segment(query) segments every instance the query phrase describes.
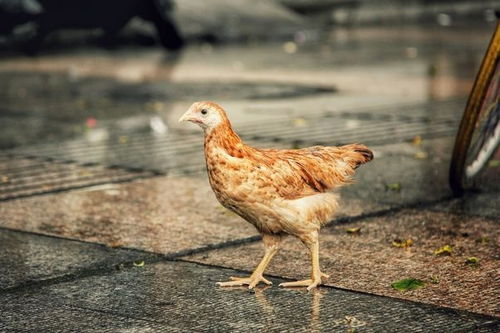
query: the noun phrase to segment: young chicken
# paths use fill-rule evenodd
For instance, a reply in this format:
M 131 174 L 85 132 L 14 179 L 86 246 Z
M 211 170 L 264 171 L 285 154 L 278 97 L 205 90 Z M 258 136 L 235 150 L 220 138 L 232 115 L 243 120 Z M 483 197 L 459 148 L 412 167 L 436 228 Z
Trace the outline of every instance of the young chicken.
M 250 277 L 231 277 L 231 281 L 217 283 L 221 286 L 235 286 L 248 285 L 250 289 L 262 282 L 269 285 L 272 283 L 263 277 L 263 272 L 277 251 L 284 236 L 288 234 L 299 238 L 310 251 L 312 265 L 311 278 L 306 280 L 283 283 L 279 286 L 288 287 L 305 286 L 309 290 L 318 286 L 327 275 L 321 272 L 319 264 L 319 249 L 318 232 L 321 226 L 331 221 L 338 207 L 337 196 L 331 190 L 349 182 L 357 167 L 373 159 L 373 154 L 365 145 L 353 144 L 337 147 L 317 146 L 293 150 L 259 149 L 246 145 L 234 131 L 222 107 L 212 102 L 196 102 L 178 121 L 188 121 L 198 124 L 204 131 L 204 150 L 209 181 L 218 201 L 224 206 L 255 226 L 260 233 L 265 247 L 265 255 Z

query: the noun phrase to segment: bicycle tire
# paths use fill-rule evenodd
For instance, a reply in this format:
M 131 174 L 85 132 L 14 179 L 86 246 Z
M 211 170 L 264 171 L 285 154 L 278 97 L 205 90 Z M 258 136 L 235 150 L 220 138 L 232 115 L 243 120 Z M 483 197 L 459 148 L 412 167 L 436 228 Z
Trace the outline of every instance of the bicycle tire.
M 466 178 L 465 173 L 467 157 L 476 126 L 479 119 L 481 108 L 490 84 L 493 78 L 497 66 L 499 62 L 500 46 L 500 22 L 497 22 L 497 26 L 483 60 L 475 81 L 466 106 L 456 137 L 450 165 L 449 180 L 450 186 L 453 192 L 457 196 L 462 195 L 469 185 L 470 180 Z M 480 170 L 484 165 L 479 167 Z

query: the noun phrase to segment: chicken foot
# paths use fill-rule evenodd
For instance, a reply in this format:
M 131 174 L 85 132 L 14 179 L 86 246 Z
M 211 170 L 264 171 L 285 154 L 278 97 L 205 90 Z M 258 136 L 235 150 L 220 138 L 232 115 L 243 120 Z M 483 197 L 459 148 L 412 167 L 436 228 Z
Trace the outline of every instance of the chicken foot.
M 254 271 L 250 277 L 230 277 L 231 281 L 223 282 L 217 282 L 217 286 L 218 285 L 222 287 L 227 287 L 248 285 L 248 289 L 252 289 L 261 282 L 262 282 L 268 285 L 272 285 L 272 282 L 264 278 L 263 275 L 264 271 L 268 265 L 271 260 L 278 250 L 281 242 L 281 236 L 264 234 L 263 233 L 262 237 L 265 248 L 265 254 L 263 258 Z
M 318 232 L 316 231 L 305 237 L 301 238 L 302 242 L 307 246 L 310 252 L 311 256 L 312 267 L 311 274 L 311 279 L 289 282 L 282 283 L 278 286 L 285 287 L 307 287 L 308 292 L 322 283 L 322 278 L 328 278 L 329 276 L 325 274 L 320 271 L 319 260 L 319 247 Z

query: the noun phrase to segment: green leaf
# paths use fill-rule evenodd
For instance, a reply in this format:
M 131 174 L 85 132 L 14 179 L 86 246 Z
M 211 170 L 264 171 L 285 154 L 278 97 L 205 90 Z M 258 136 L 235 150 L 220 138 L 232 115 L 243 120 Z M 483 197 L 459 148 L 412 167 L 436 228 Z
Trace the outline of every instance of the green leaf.
M 434 253 L 436 255 L 451 255 L 452 253 L 452 247 L 450 245 L 446 245 L 440 248 L 435 250 Z
M 395 183 L 387 184 L 386 186 L 386 190 L 397 191 L 398 193 L 401 189 L 401 183 L 397 182 Z
M 133 264 L 135 267 L 143 267 L 145 264 L 145 262 L 141 260 L 142 261 L 134 261 Z
M 424 286 L 425 284 L 422 280 L 411 278 L 407 278 L 392 283 L 391 286 L 395 289 L 400 291 L 415 290 L 420 288 Z
M 488 167 L 492 168 L 497 167 L 499 167 L 500 165 L 500 160 L 490 160 L 488 164 Z
M 473 266 L 475 266 L 479 264 L 479 259 L 476 257 L 468 257 L 465 262 L 467 264 Z

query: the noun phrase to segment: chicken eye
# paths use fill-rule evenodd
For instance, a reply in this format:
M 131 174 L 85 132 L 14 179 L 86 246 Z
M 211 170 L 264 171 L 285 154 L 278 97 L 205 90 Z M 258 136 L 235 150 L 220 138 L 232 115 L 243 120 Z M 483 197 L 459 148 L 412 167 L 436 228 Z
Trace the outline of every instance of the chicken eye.
M 206 109 L 202 109 L 201 112 L 201 114 L 206 115 L 208 112 L 208 110 Z

